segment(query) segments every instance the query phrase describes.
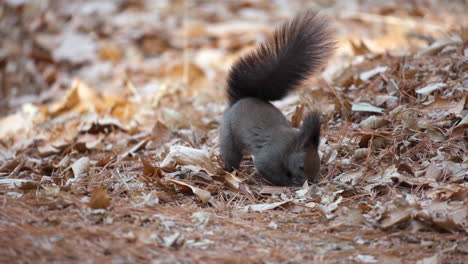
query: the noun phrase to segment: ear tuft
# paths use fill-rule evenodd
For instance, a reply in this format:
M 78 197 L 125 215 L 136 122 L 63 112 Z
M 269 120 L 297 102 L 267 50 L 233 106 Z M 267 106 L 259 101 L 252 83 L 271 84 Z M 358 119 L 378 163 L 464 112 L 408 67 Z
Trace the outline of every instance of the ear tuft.
M 320 118 L 320 114 L 321 113 L 313 111 L 315 112 L 309 112 L 304 119 L 300 130 L 300 133 L 299 137 L 301 141 L 303 147 L 306 148 L 312 147 L 316 149 L 317 149 L 320 143 L 320 133 L 321 127 Z

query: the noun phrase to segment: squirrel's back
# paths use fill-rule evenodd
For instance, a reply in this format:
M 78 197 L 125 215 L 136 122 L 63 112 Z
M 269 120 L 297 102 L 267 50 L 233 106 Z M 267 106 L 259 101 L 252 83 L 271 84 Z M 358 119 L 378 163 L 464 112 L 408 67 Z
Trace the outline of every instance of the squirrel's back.
M 281 99 L 305 80 L 318 69 L 331 54 L 334 47 L 333 34 L 328 27 L 328 20 L 321 16 L 316 11 L 306 11 L 296 16 L 276 30 L 271 38 L 249 54 L 240 58 L 232 67 L 229 73 L 227 83 L 227 93 L 230 106 L 244 97 L 253 97 L 265 101 L 272 101 Z

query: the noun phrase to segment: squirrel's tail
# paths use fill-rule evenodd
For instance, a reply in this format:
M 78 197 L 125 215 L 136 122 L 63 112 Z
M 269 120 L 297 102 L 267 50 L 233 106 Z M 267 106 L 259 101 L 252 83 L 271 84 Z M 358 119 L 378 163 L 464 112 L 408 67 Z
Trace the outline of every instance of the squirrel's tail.
M 254 97 L 266 101 L 272 101 L 281 99 L 318 69 L 324 61 L 326 61 L 333 51 L 335 43 L 333 38 L 333 34 L 328 27 L 328 20 L 314 11 L 309 10 L 298 14 L 290 21 L 276 29 L 271 39 L 262 44 L 251 53 L 240 58 L 232 67 L 229 73 L 227 82 L 228 86 L 227 91 L 230 106 L 240 99 L 246 97 Z

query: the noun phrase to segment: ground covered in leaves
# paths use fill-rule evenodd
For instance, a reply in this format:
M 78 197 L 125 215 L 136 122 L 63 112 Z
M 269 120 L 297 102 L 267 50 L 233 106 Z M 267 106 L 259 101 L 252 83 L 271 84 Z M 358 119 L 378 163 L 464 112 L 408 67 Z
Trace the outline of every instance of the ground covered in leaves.
M 134 263 L 468 263 L 467 171 L 468 22 L 466 1 L 265 1 L 259 0 L 231 1 L 7 1 L 0 3 L 0 176 L 0 263 L 99 262 Z M 220 118 L 226 106 L 223 93 L 224 79 L 231 63 L 269 35 L 274 26 L 306 7 L 318 8 L 332 19 L 337 33 L 338 48 L 323 72 L 285 100 L 275 103 L 296 127 L 307 110 L 318 109 L 322 112 L 323 132 L 320 149 L 322 163 L 320 183 L 299 188 L 272 187 L 258 178 L 249 157 L 245 157 L 241 170 L 230 174 L 221 168 L 217 143 Z

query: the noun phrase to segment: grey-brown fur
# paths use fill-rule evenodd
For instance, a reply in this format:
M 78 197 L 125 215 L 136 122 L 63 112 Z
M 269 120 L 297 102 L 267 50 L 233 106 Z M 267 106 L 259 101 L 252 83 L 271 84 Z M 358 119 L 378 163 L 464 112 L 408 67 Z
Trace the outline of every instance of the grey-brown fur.
M 230 107 L 225 113 L 221 127 L 220 140 L 221 156 L 226 170 L 230 171 L 234 168 L 239 168 L 243 152 L 248 151 L 254 156 L 254 165 L 258 172 L 273 184 L 285 186 L 301 186 L 305 180 L 317 181 L 320 164 L 318 149 L 320 138 L 320 126 L 319 113 L 313 112 L 309 113 L 304 120 L 300 130 L 293 129 L 287 120 L 281 112 L 269 102 L 283 98 L 316 71 L 331 54 L 334 44 L 331 33 L 328 29 L 326 20 L 313 11 L 308 11 L 299 14 L 276 30 L 271 39 L 260 46 L 250 54 L 239 59 L 233 66 L 229 74 L 227 91 Z

